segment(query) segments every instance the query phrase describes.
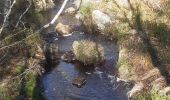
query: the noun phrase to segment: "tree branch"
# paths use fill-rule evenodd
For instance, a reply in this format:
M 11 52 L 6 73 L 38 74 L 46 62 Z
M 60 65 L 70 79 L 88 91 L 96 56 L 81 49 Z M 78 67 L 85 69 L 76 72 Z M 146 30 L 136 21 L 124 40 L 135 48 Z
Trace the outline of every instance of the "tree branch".
M 58 18 L 64 9 L 68 1 L 69 0 L 65 0 L 63 4 L 62 5 L 62 6 L 59 11 L 56 15 L 51 21 L 51 22 L 45 25 L 34 33 L 31 34 L 25 38 L 20 41 L 18 41 L 12 44 L 5 46 L 1 47 L 0 50 L 0 51 L 6 49 L 6 48 L 10 48 L 21 43 L 24 43 L 22 42 L 29 38 L 35 34 L 37 34 L 41 32 L 43 32 L 41 31 L 47 28 L 51 25 L 54 24 L 54 23 Z
M 4 28 L 7 20 L 10 14 L 13 7 L 16 2 L 16 0 L 14 0 L 7 13 L 5 17 L 2 25 L 0 29 L 0 35 L 1 35 Z

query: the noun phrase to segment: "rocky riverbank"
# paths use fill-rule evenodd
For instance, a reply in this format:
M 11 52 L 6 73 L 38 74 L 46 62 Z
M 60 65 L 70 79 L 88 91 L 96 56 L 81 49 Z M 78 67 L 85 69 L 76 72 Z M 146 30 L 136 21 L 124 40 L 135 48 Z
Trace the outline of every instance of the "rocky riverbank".
M 165 1 L 158 2 L 158 5 L 153 5 L 157 3 L 148 2 L 148 4 L 153 4 L 148 7 L 146 1 L 142 2 L 123 0 L 119 1 L 115 0 L 115 2 L 109 1 L 103 2 L 105 1 L 95 0 L 97 1 L 89 2 L 91 1 L 81 4 L 84 5 L 80 9 L 80 14 L 85 26 L 94 31 L 88 31 L 92 33 L 97 33 L 93 30 L 98 30 L 99 33 L 107 35 L 113 39 L 117 39 L 119 47 L 119 57 L 117 65 L 119 72 L 119 77 L 123 80 L 129 81 L 135 83 L 134 88 L 133 86 L 132 90 L 128 92 L 129 98 L 137 99 L 147 99 L 149 94 L 151 99 L 159 98 L 160 99 L 168 99 L 169 91 L 168 89 L 169 87 L 167 82 L 169 75 L 167 70 L 169 70 L 167 60 L 163 61 L 166 67 L 166 69 L 157 58 L 155 50 L 158 50 L 158 55 L 160 55 L 160 49 L 155 49 L 154 43 L 149 40 L 154 40 L 150 36 L 150 28 L 146 27 L 145 21 L 149 21 L 152 22 L 152 19 L 145 19 L 148 17 L 154 18 L 155 10 L 160 10 L 159 6 L 164 5 Z M 143 10 L 148 11 L 147 13 L 153 14 L 151 15 L 145 16 Z M 169 38 L 166 38 L 166 43 L 169 43 Z M 167 56 L 161 56 L 163 60 L 163 58 L 167 59 Z M 139 4 L 139 7 L 135 6 L 135 4 Z M 149 9 L 155 9 L 150 12 Z M 166 88 L 166 92 L 162 93 Z M 103 5 L 109 5 L 106 7 Z M 160 18 L 157 20 L 161 20 L 161 16 Z M 154 27 L 151 28 L 154 30 Z M 103 15 L 102 17 L 99 15 Z M 169 37 L 169 35 L 166 36 Z

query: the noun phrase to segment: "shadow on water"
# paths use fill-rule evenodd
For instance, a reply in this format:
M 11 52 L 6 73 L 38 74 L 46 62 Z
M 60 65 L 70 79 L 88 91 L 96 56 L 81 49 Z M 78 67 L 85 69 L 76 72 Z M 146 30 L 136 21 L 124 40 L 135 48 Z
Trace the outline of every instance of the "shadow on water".
M 128 89 L 126 83 L 122 82 L 117 82 L 116 79 L 117 72 L 115 67 L 118 57 L 118 52 L 117 48 L 113 42 L 114 41 L 107 40 L 104 36 L 100 35 L 99 35 L 84 34 L 80 32 L 76 32 L 72 35 L 67 37 L 61 37 L 57 38 L 57 36 L 53 35 L 56 33 L 50 33 L 50 36 L 45 40 L 48 42 L 50 41 L 58 46 L 59 51 L 59 55 L 61 55 L 70 50 L 71 47 L 73 42 L 77 40 L 87 39 L 98 43 L 102 45 L 104 49 L 104 52 L 105 62 L 103 65 L 93 66 L 85 66 L 81 63 L 80 62 L 72 63 L 68 63 L 63 61 L 59 59 L 57 65 L 52 65 L 53 69 L 50 70 L 41 77 L 40 81 L 40 85 L 41 85 L 43 89 L 42 93 L 45 99 L 48 100 L 128 100 L 127 95 L 126 96 Z M 72 81 L 77 77 L 84 77 L 86 81 L 86 84 L 80 88 L 75 87 L 77 86 L 72 85 Z M 46 65 L 50 68 L 51 66 Z

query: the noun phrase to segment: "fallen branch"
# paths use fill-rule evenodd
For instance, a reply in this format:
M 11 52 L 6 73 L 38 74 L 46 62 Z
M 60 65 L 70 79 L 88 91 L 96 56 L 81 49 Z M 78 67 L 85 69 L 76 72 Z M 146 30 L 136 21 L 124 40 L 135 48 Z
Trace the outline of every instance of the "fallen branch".
M 52 20 L 50 23 L 50 24 L 54 24 L 54 23 L 58 18 L 64 9 L 68 1 L 69 0 L 65 0 L 63 4 L 62 5 L 62 6 L 59 11 L 56 15 Z

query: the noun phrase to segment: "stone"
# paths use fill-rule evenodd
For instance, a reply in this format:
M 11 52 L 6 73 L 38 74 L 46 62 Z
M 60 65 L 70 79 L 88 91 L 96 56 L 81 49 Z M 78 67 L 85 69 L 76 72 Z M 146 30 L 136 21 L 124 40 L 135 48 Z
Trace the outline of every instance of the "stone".
M 75 56 L 73 52 L 71 51 L 69 51 L 65 53 L 61 56 L 61 60 L 66 61 L 64 62 L 69 62 L 70 63 L 75 61 Z
M 83 19 L 83 15 L 79 13 L 78 12 L 75 16 L 75 18 L 79 20 Z
M 99 10 L 94 10 L 92 13 L 92 19 L 97 26 L 99 30 L 104 30 L 107 26 L 112 24 L 112 20 L 111 19 L 109 15 L 108 17 L 108 15 L 104 13 Z
M 102 46 L 101 45 L 89 40 L 81 40 L 79 41 L 74 41 L 72 45 L 73 52 L 75 56 L 76 60 L 77 60 L 87 65 L 92 65 L 100 63 L 104 58 L 104 50 Z
M 68 35 L 72 32 L 72 28 L 68 25 L 66 25 L 62 23 L 58 23 L 55 28 L 55 32 L 56 32 L 63 36 Z
M 158 94 L 163 95 L 170 95 L 170 86 L 166 87 L 158 92 L 160 93 Z
M 55 5 L 53 1 L 54 0 L 33 0 L 33 5 L 35 8 L 36 13 L 37 12 L 44 11 L 48 9 L 53 8 Z
M 76 9 L 74 7 L 70 7 L 66 9 L 65 12 L 66 13 L 72 15 L 74 15 L 76 13 Z
M 77 77 L 73 79 L 72 84 L 79 88 L 80 88 L 84 85 L 86 84 L 86 79 L 82 77 Z

